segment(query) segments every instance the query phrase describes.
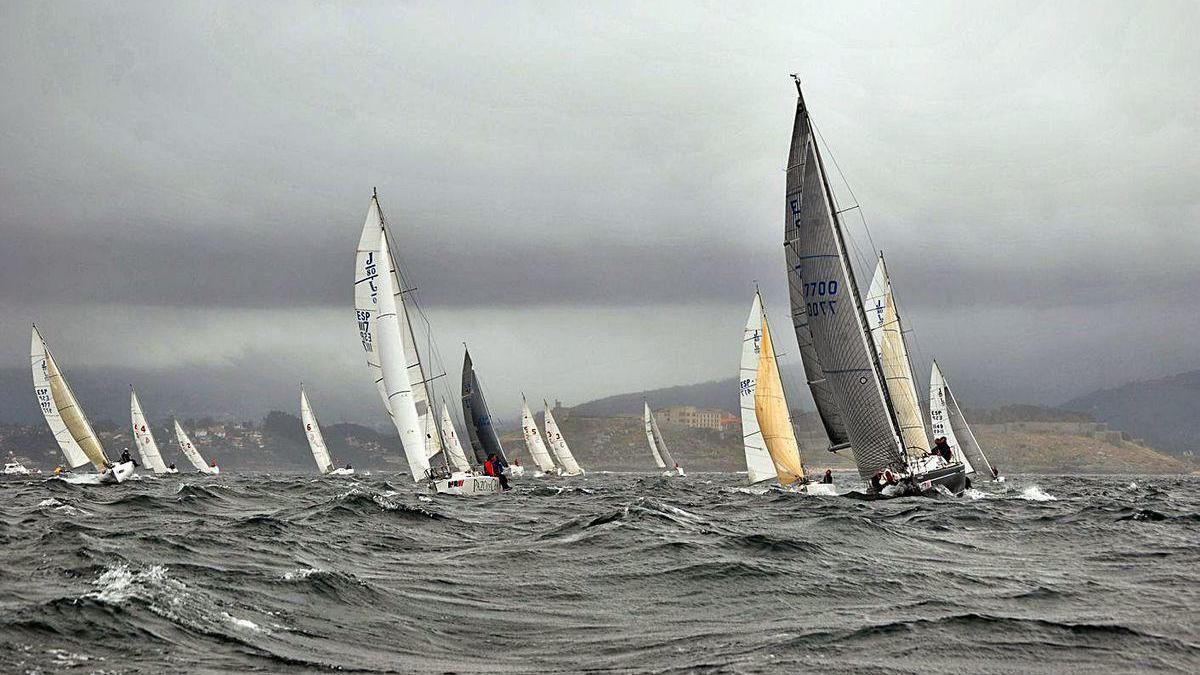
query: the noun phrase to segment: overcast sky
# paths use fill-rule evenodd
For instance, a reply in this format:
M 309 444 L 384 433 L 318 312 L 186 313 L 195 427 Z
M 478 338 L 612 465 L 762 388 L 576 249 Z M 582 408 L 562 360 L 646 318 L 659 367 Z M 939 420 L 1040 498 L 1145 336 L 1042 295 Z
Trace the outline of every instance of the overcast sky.
M 1009 400 L 1056 403 L 1091 389 L 1200 367 L 1200 320 L 1188 292 L 1200 282 L 1200 51 L 1200 4 L 1192 2 L 904 3 L 357 3 L 11 2 L 0 5 L 0 363 L 27 368 L 28 324 L 37 321 L 64 367 L 112 366 L 173 371 L 248 364 L 284 381 L 302 380 L 361 409 L 360 420 L 382 416 L 352 320 L 353 253 L 373 185 L 378 191 L 456 384 L 466 340 L 494 406 L 507 411 L 525 394 L 573 403 L 610 394 L 734 376 L 754 281 L 761 283 L 785 359 L 794 359 L 782 248 L 784 171 L 796 95 L 788 73 L 801 73 L 813 118 L 861 206 L 872 238 L 852 219 L 858 249 L 884 248 L 923 374 L 935 354 L 967 403 Z M 844 204 L 855 203 L 839 178 L 834 187 Z M 277 404 L 295 407 L 290 389 Z

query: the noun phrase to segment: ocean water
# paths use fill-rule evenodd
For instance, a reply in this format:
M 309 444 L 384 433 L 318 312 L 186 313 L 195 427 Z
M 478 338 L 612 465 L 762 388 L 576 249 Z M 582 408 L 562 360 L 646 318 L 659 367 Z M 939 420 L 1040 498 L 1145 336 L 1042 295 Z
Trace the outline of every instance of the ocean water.
M 576 479 L 523 479 L 509 494 L 488 498 L 430 498 L 396 475 L 327 480 L 305 475 L 234 475 L 149 479 L 113 487 L 75 485 L 52 479 L 0 481 L 0 672 L 450 672 L 624 672 L 932 672 L 1200 672 L 1200 477 L 1015 477 L 956 498 L 909 498 L 878 502 L 813 497 L 743 486 L 738 475 L 698 474 L 681 481 L 643 474 L 592 474 Z

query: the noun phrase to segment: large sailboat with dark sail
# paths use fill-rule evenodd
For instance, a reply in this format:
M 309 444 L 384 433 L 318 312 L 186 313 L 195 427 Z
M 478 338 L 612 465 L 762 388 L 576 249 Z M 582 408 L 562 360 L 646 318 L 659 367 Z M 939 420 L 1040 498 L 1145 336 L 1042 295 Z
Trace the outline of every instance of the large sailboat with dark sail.
M 926 453 L 929 447 L 923 424 L 914 429 L 912 419 L 922 419 L 912 382 L 903 382 L 907 356 L 893 300 L 889 293 L 879 325 L 878 348 L 858 287 L 836 201 L 830 186 L 797 77 L 798 98 L 788 163 L 785 206 L 785 249 L 794 325 L 807 380 L 820 417 L 830 440 L 830 451 L 851 450 L 860 475 L 877 486 L 885 475 L 884 482 L 897 485 L 889 494 L 932 494 L 941 488 L 957 495 L 965 489 L 966 475 L 963 463 L 938 464 L 941 460 Z
M 462 388 L 461 392 L 464 418 L 472 451 L 478 464 L 484 464 L 492 454 L 499 460 L 506 471 L 509 467 L 509 461 L 502 446 L 479 380 L 468 350 L 464 344 L 464 360 L 462 374 Z

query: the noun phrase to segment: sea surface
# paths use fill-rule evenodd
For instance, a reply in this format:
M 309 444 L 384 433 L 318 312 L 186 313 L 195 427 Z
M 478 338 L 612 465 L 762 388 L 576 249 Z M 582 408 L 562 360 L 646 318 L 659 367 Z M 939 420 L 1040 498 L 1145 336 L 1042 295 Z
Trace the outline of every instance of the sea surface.
M 429 498 L 396 474 L 343 478 L 255 474 L 152 478 L 116 486 L 77 485 L 43 478 L 0 481 L 0 672 L 474 672 L 868 672 L 959 673 L 1200 672 L 1200 477 L 1082 477 L 1014 476 L 957 498 L 909 498 L 872 502 L 745 487 L 739 475 L 699 474 L 680 480 L 645 474 L 597 474 L 575 479 L 523 479 L 508 495 L 480 498 Z

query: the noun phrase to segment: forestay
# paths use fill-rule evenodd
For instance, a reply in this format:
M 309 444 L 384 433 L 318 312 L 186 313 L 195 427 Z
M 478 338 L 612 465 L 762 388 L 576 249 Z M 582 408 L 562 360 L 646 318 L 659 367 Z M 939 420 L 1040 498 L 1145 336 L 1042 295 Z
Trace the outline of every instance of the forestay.
M 215 473 L 214 469 L 206 463 L 188 435 L 184 430 L 177 419 L 173 421 L 176 437 L 179 448 L 195 469 L 203 473 Z
M 762 337 L 754 398 L 756 415 L 763 439 L 773 462 L 780 484 L 785 486 L 804 481 L 804 473 L 799 454 L 799 450 L 783 389 L 766 317 L 764 312 L 761 325 Z
M 816 353 L 842 418 L 860 475 L 869 479 L 877 470 L 888 468 L 903 472 L 907 467 L 867 329 L 860 299 L 839 226 L 834 218 L 832 200 L 827 188 L 814 139 L 810 138 L 807 143 L 801 189 L 788 195 L 789 211 L 795 222 L 795 237 L 791 247 L 795 253 L 795 268 L 803 282 L 801 292 Z M 797 115 L 806 114 L 801 97 Z
M 547 440 L 559 466 L 561 466 L 565 475 L 578 475 L 584 473 L 583 469 L 577 463 L 551 412 L 549 406 L 544 401 L 544 420 Z
M 526 447 L 540 470 L 545 473 L 553 471 L 555 467 L 532 414 L 523 396 L 522 413 L 522 429 Z
M 325 474 L 330 472 L 333 468 L 333 463 L 314 412 L 304 389 L 301 385 L 300 396 L 301 419 L 312 455 L 321 473 Z
M 162 458 L 151 428 L 145 416 L 135 390 L 131 387 L 131 401 L 130 401 L 133 436 L 144 466 L 150 469 L 156 474 L 163 474 L 168 472 L 167 467 Z
M 414 481 L 424 480 L 430 467 L 427 451 L 432 435 L 426 434 L 416 409 L 413 394 L 413 390 L 406 365 L 409 361 L 400 336 L 403 304 L 396 301 L 391 274 L 380 274 L 377 278 L 379 291 L 377 295 L 379 312 L 376 318 L 376 333 L 379 362 L 382 371 L 387 404 L 391 411 L 393 423 L 400 437 L 405 456 Z M 380 237 L 378 261 L 389 269 L 391 257 L 386 237 Z
M 798 223 L 793 212 L 793 204 L 799 203 L 807 167 L 806 149 L 812 136 L 811 126 L 801 96 L 797 103 L 786 174 L 785 235 L 785 259 L 787 264 L 791 315 L 807 383 L 830 444 L 834 448 L 843 447 L 849 442 L 844 421 L 816 350 L 808 323 L 807 302 L 804 296 L 805 283 L 800 273 L 800 263 L 797 250 Z
M 51 391 L 48 372 L 48 363 L 52 358 L 47 350 L 40 334 L 35 326 L 32 330 L 31 357 L 31 364 L 35 394 L 44 417 L 69 466 L 75 468 L 85 465 L 90 461 L 87 455 L 72 436 L 61 416 L 56 405 Z
M 760 296 L 756 290 L 743 335 L 739 382 L 740 391 L 739 396 L 744 451 L 747 469 L 747 478 L 750 483 L 756 483 L 774 478 L 778 475 L 760 430 L 755 403 L 755 395 L 761 349 L 762 332 L 761 328 L 763 315 Z

